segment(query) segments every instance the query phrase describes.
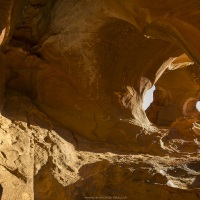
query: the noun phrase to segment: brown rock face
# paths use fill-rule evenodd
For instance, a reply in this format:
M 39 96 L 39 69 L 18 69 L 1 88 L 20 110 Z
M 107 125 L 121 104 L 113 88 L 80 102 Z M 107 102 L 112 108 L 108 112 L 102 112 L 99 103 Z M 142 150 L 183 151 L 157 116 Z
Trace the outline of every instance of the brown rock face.
M 196 108 L 196 103 L 199 99 L 200 73 L 200 49 L 199 45 L 200 31 L 200 5 L 199 0 L 172 0 L 165 1 L 159 0 L 153 3 L 147 0 L 103 0 L 99 1 L 51 0 L 1 0 L 0 5 L 0 69 L 1 73 L 0 90 L 0 106 L 1 110 L 0 123 L 0 179 L 2 199 L 34 199 L 72 200 L 92 198 L 144 199 L 200 199 L 199 187 L 200 165 L 199 155 L 200 115 Z M 155 84 L 154 100 L 150 107 L 145 112 L 142 107 L 146 91 L 150 88 Z

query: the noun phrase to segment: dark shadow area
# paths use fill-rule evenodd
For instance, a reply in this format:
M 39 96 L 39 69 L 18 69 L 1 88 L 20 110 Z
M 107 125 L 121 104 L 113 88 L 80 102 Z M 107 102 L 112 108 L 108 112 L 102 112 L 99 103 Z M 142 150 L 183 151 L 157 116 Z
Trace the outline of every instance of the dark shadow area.
M 196 176 L 194 181 L 193 182 L 189 187 L 190 189 L 195 188 L 200 188 L 200 175 L 199 175 L 197 176 Z
M 3 189 L 2 185 L 0 183 L 0 199 L 2 199 Z
M 48 162 L 45 166 L 44 165 L 36 176 L 35 175 L 34 182 L 34 200 L 67 200 L 68 198 L 65 191 L 65 187 L 62 186 L 55 178 L 52 174 L 51 170 L 52 164 Z
M 200 172 L 200 162 L 196 161 L 198 162 L 192 162 L 187 165 L 188 168 L 197 172 Z

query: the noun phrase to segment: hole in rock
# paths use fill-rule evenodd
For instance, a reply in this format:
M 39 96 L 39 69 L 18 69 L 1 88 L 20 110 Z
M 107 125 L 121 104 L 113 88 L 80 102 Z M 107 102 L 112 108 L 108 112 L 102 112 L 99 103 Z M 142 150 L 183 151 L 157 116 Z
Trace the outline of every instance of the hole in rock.
M 153 94 L 156 89 L 155 85 L 153 85 L 150 89 L 146 91 L 145 96 L 144 94 L 143 105 L 142 106 L 145 111 L 150 105 L 153 101 Z
M 196 106 L 197 111 L 200 112 L 200 101 L 197 101 Z

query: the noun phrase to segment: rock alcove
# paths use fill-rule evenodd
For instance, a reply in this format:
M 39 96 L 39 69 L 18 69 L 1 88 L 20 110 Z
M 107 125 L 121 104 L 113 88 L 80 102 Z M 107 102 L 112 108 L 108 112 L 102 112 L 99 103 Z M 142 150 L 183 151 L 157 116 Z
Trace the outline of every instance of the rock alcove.
M 98 1 L 86 0 L 82 1 L 68 0 L 1 0 L 0 5 L 0 106 L 1 110 L 0 123 L 0 181 L 3 200 L 28 200 L 32 199 L 41 200 L 77 200 L 96 198 L 139 199 L 144 200 L 171 199 L 175 200 L 194 199 L 200 199 L 200 160 L 199 156 L 200 146 L 200 115 L 196 108 L 196 104 L 200 98 L 199 94 L 200 74 L 200 23 L 200 5 L 199 0 L 170 0 L 166 1 L 158 0 L 154 3 L 147 0 L 104 0 Z M 145 94 L 155 86 L 154 99 L 150 106 L 145 110 L 144 104 Z

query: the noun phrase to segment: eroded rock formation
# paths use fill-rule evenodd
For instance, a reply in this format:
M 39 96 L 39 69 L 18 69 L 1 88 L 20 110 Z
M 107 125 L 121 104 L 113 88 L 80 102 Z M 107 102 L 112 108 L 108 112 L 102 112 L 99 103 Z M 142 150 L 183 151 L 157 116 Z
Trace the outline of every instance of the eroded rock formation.
M 2 199 L 56 199 L 60 200 L 69 199 L 76 199 L 116 197 L 130 199 L 200 199 L 199 185 L 200 165 L 199 155 L 200 141 L 200 115 L 195 106 L 199 98 L 199 81 L 200 49 L 199 45 L 200 27 L 200 4 L 198 0 L 175 0 L 150 2 L 146 0 L 83 0 L 48 0 L 2 0 L 0 4 L 1 21 L 0 26 L 0 66 L 1 76 L 0 87 L 1 125 L 0 132 L 1 136 L 0 153 L 0 183 L 2 187 Z M 157 89 L 154 94 L 154 101 L 145 113 L 142 107 L 145 92 L 154 85 Z M 17 192 L 9 193 L 17 188 Z

